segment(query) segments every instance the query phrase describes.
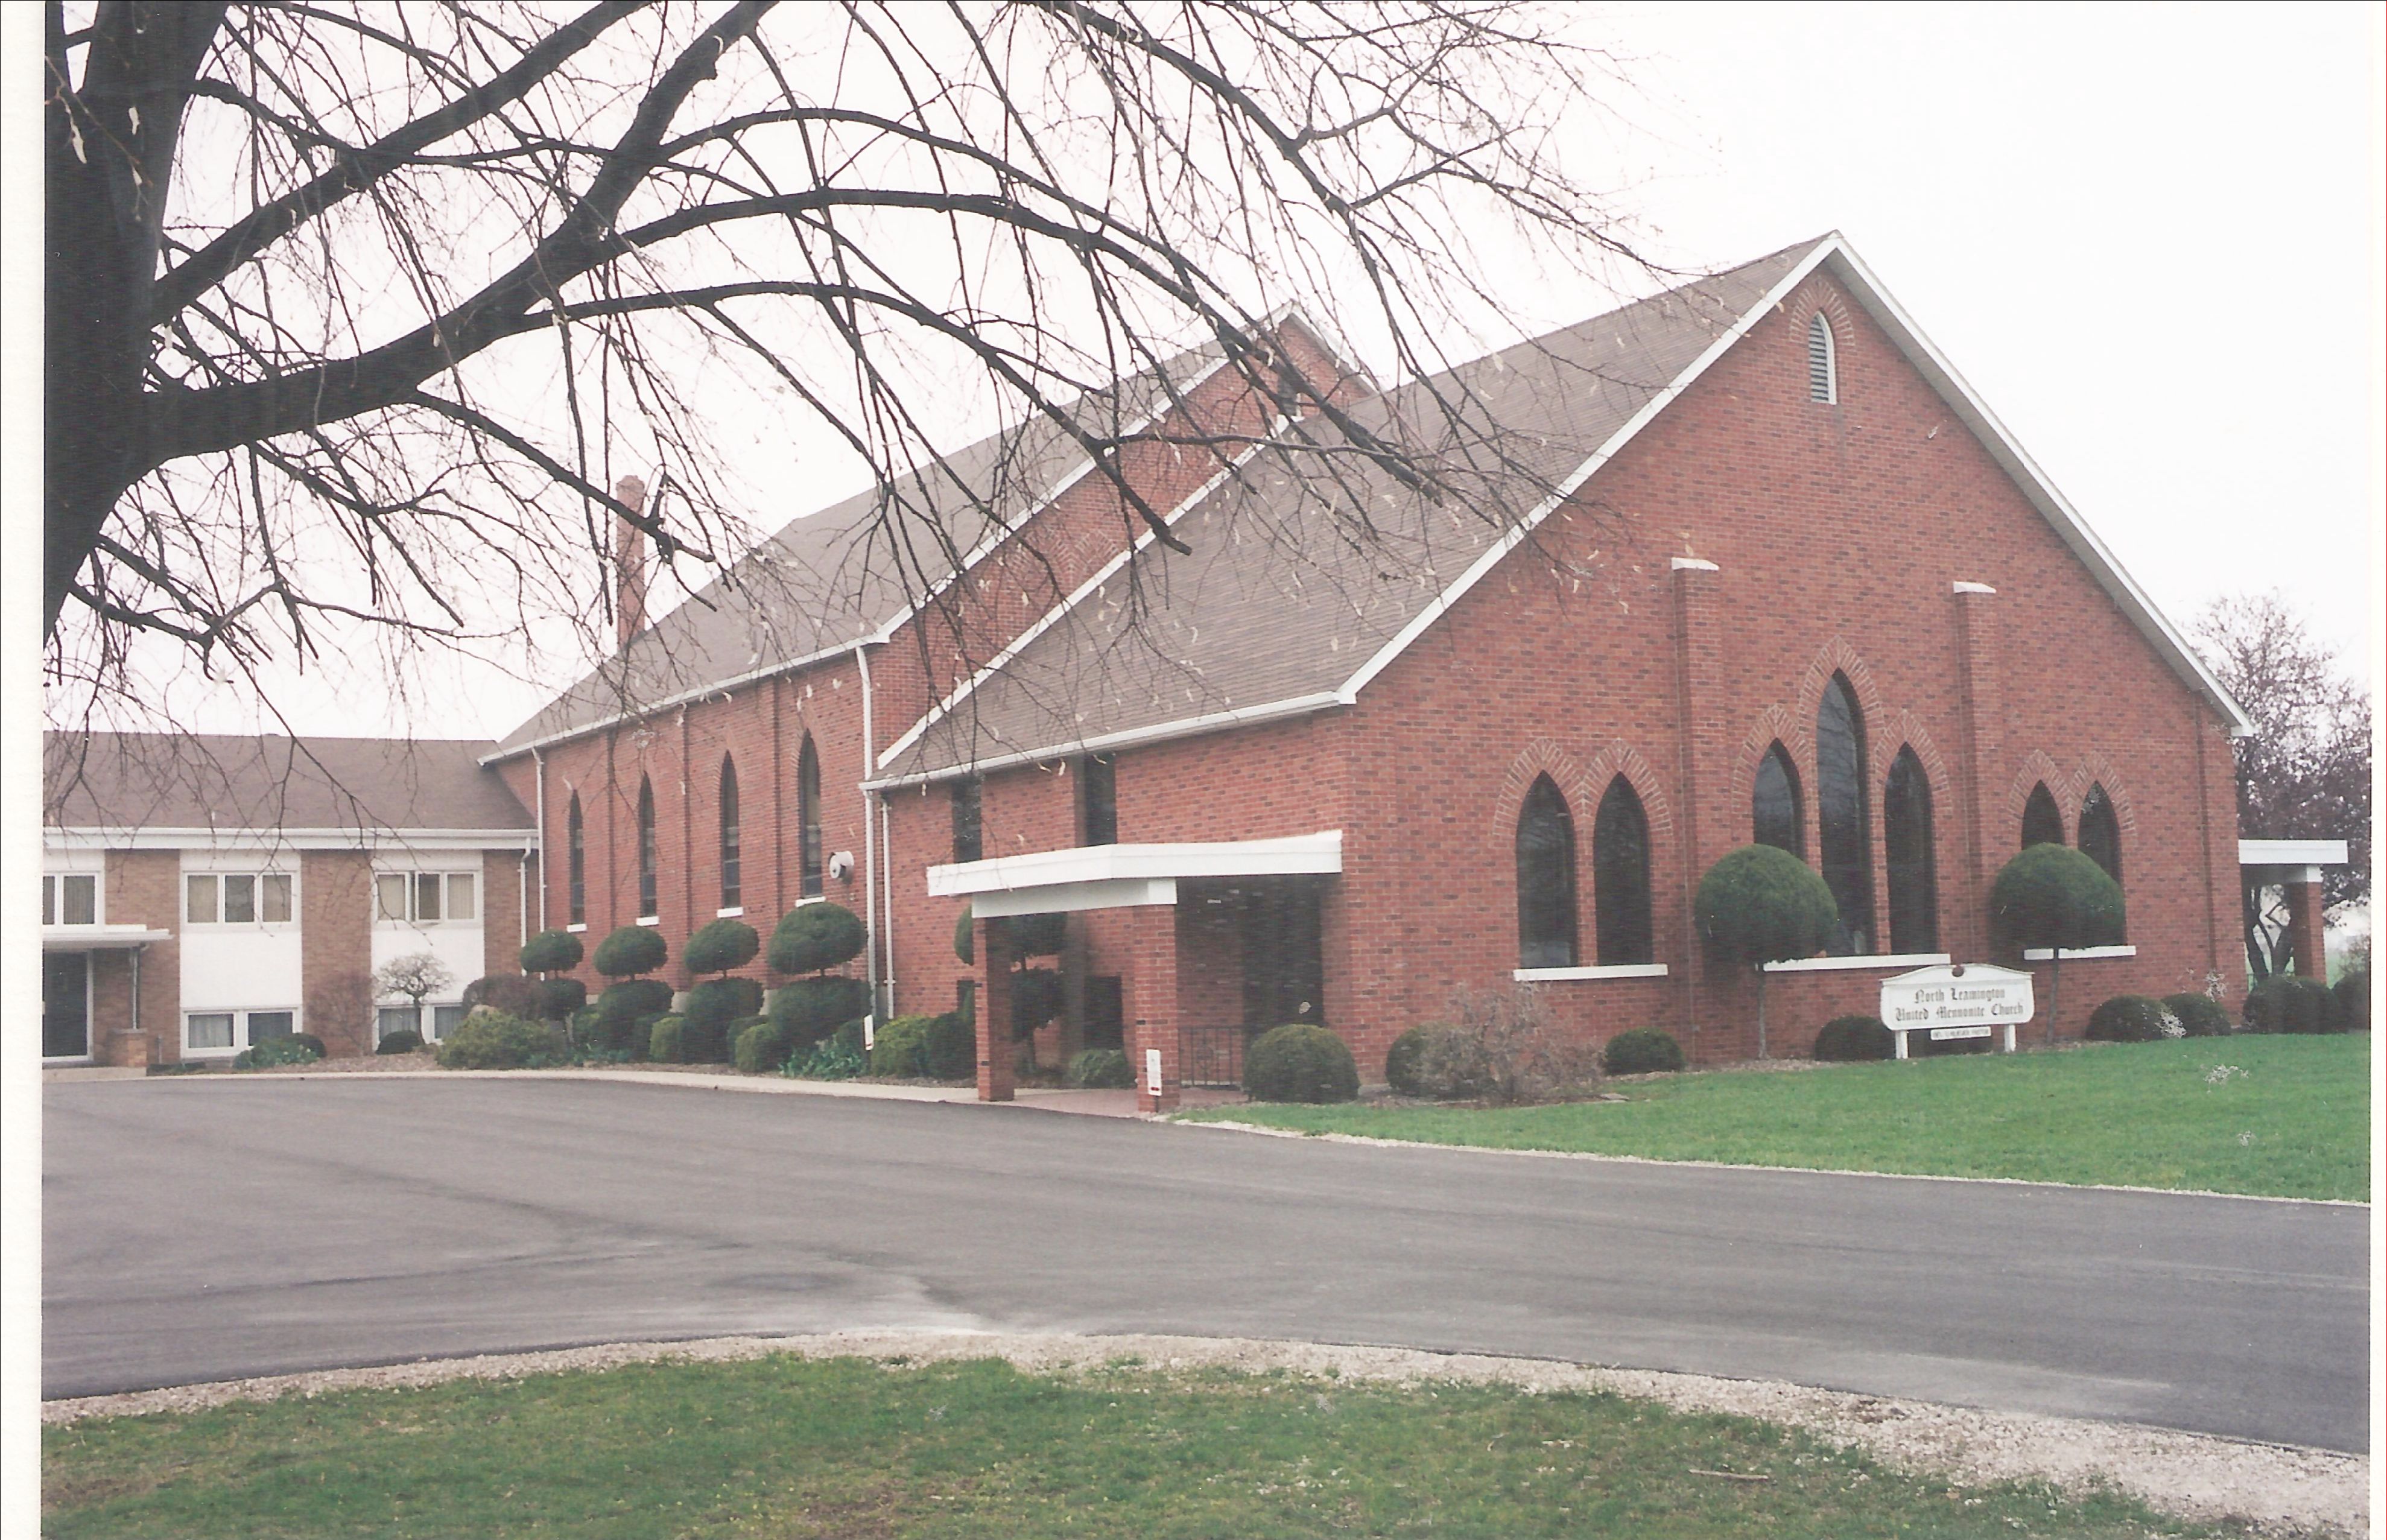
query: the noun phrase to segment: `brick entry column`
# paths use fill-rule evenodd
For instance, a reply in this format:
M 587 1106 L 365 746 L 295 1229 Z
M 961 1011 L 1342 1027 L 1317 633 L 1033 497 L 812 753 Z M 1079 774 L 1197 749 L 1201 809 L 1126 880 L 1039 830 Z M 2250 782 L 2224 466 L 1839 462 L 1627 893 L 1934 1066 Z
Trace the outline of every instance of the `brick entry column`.
M 1179 1105 L 1181 1069 L 1179 1039 L 1176 926 L 1179 913 L 1174 905 L 1146 904 L 1130 908 L 1127 1034 L 1137 1087 L 1139 1110 L 1149 1113 L 1169 1110 Z M 1147 1074 L 1148 1054 L 1156 1049 L 1160 1054 L 1161 1086 L 1156 1096 Z
M 2320 870 L 2313 866 L 2292 872 L 2292 878 L 2283 884 L 2289 916 L 2289 936 L 2294 968 L 2299 977 L 2328 982 L 2324 919 L 2324 902 Z
M 2003 715 L 1994 588 L 1977 582 L 1959 581 L 1952 584 L 1960 663 L 1960 715 L 1965 738 L 1959 783 L 1967 803 L 1962 811 L 1965 878 L 1958 903 L 1946 903 L 1951 886 L 1942 881 L 1942 945 L 1959 958 L 1992 956 L 1988 895 L 2002 856 L 2016 849 L 2003 802 L 2005 762 L 2002 742 Z
M 998 919 L 974 918 L 976 954 L 980 965 L 981 978 L 976 1006 L 977 1085 L 979 1100 L 995 1102 L 1013 1100 L 1015 1085 L 1015 1047 L 1012 1041 L 1011 977 L 1014 962 L 1007 925 Z

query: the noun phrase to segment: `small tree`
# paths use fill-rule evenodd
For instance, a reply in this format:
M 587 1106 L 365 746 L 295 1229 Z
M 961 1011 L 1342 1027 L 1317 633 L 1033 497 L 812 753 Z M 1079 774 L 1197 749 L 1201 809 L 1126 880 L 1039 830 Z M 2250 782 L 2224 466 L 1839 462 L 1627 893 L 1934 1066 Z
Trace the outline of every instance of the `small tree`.
M 735 918 L 724 918 L 707 924 L 691 936 L 683 950 L 683 963 L 693 972 L 725 975 L 751 960 L 760 952 L 760 940 L 754 928 Z
M 524 973 L 544 977 L 578 966 L 583 957 L 583 946 L 577 936 L 566 930 L 548 929 L 535 935 L 519 950 L 518 962 Z
M 597 972 L 609 978 L 621 979 L 644 975 L 663 966 L 667 959 L 667 946 L 657 928 L 634 925 L 618 928 L 598 945 L 592 963 Z
M 374 972 L 371 986 L 375 1000 L 399 995 L 408 998 L 413 1008 L 419 1025 L 423 1003 L 432 994 L 445 991 L 456 981 L 453 972 L 432 953 L 424 952 L 399 956 Z
M 784 974 L 824 974 L 858 955 L 867 941 L 867 933 L 860 918 L 842 905 L 826 902 L 803 905 L 788 913 L 777 925 L 770 941 L 767 961 L 772 970 Z
M 2090 858 L 2078 851 L 2051 842 L 2028 847 L 2007 862 L 1993 883 L 1990 898 L 1991 925 L 2000 940 L 2015 949 L 2048 948 L 2052 953 L 2050 1003 L 2043 1041 L 2053 1043 L 2060 1004 L 2060 966 L 2063 951 L 2120 942 L 2124 934 L 2124 903 L 2121 887 Z
M 1695 900 L 1695 916 L 1701 938 L 1724 959 L 1753 968 L 1757 978 L 1759 1057 L 1768 1057 L 1765 998 L 1765 964 L 1811 956 L 1824 949 L 1838 921 L 1837 903 L 1823 878 L 1798 858 L 1774 846 L 1754 844 L 1736 849 L 1719 859 L 1702 878 Z

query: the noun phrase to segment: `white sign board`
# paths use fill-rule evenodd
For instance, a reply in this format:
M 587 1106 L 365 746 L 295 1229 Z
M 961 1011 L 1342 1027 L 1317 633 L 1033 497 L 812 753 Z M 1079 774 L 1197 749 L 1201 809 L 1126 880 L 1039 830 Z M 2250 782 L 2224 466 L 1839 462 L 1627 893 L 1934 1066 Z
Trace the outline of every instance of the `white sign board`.
M 1959 964 L 1917 969 L 1883 980 L 1880 989 L 1880 1018 L 1894 1035 L 1897 1058 L 1908 1058 L 1907 1033 L 1925 1030 L 1933 1041 L 1988 1037 L 1994 1029 L 2002 1027 L 2006 1053 L 2016 1051 L 2015 1028 L 2032 1019 L 2035 1008 L 2032 976 L 2027 972 L 1982 964 Z
M 1146 1088 L 1148 1094 L 1156 1098 L 1161 1097 L 1163 1091 L 1162 1055 L 1160 1049 L 1147 1049 L 1145 1053 Z

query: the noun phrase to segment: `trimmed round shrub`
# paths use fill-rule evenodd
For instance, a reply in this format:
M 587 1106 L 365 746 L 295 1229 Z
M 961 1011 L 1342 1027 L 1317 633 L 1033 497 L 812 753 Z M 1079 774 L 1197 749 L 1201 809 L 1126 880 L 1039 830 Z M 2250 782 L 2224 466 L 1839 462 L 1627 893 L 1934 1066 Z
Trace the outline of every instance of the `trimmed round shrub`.
M 930 1018 L 922 1043 L 922 1066 L 927 1078 L 948 1082 L 973 1079 L 976 1065 L 976 1040 L 972 1021 L 956 1012 L 945 1012 Z
M 1395 1040 L 1386 1055 L 1385 1073 L 1388 1085 L 1395 1093 L 1407 1097 L 1421 1098 L 1427 1094 L 1421 1079 L 1421 1061 L 1428 1043 L 1429 1028 L 1421 1026 L 1409 1029 Z
M 954 953 L 959 960 L 966 965 L 975 965 L 975 934 L 972 904 L 965 903 L 956 919 L 953 941 Z
M 2217 1002 L 2199 991 L 2185 991 L 2163 996 L 2162 1004 L 2181 1024 L 2187 1037 L 2227 1036 L 2231 1029 L 2227 1013 Z
M 584 1047 L 602 1047 L 601 1016 L 596 1006 L 590 1005 L 573 1012 L 565 1024 L 575 1042 Z
M 437 1061 L 441 1067 L 455 1069 L 499 1069 L 535 1067 L 565 1062 L 566 1053 L 561 1035 L 549 1025 L 487 1010 L 473 1015 L 450 1031 L 437 1045 Z
M 786 1032 L 791 1053 L 800 1053 L 830 1036 L 842 1023 L 857 1018 L 869 1009 L 869 991 L 865 981 L 838 977 L 802 978 L 772 992 L 766 1015 Z
M 750 978 L 715 978 L 695 985 L 688 993 L 680 1012 L 685 1020 L 684 1053 L 688 1063 L 726 1062 L 731 1056 L 733 1036 L 730 1026 L 740 1019 L 760 1014 L 763 999 L 761 984 Z
M 760 952 L 760 939 L 753 928 L 736 918 L 720 918 L 699 928 L 683 947 L 682 963 L 694 973 L 726 973 L 750 962 Z
M 630 1050 L 643 1053 L 644 1041 L 637 1036 L 637 1023 L 668 1012 L 674 992 L 668 984 L 659 979 L 637 978 L 613 984 L 601 992 L 595 1006 L 596 1020 L 591 1041 L 599 1047 L 616 1052 Z
M 646 1058 L 650 1063 L 676 1063 L 687 1062 L 684 1052 L 686 1021 L 682 1016 L 666 1015 L 656 1019 L 648 1030 Z
M 2011 947 L 2072 949 L 2121 943 L 2125 931 L 2124 900 L 2121 886 L 2090 858 L 2075 849 L 2052 843 L 2030 846 L 2008 861 L 1996 877 L 1990 897 L 1990 918 L 1998 937 Z
M 633 1062 L 646 1059 L 652 1047 L 654 1027 L 668 1016 L 676 1016 L 676 1013 L 666 1011 L 641 1016 L 631 1027 L 626 1043 L 627 1056 Z
M 518 964 L 526 974 L 542 974 L 569 970 L 579 966 L 584 954 L 583 944 L 578 935 L 563 929 L 548 929 L 535 935 L 519 950 Z
M 1061 974 L 1052 969 L 1029 968 L 1011 975 L 1012 1033 L 1015 1039 L 1022 1039 L 1059 1016 L 1066 1004 Z
M 461 998 L 466 1012 L 485 1005 L 503 1014 L 535 1019 L 542 1016 L 543 992 L 539 981 L 522 975 L 497 975 L 476 978 L 466 986 Z
M 2327 987 L 2318 981 L 2295 976 L 2274 976 L 2251 989 L 2246 1000 L 2244 1015 L 2247 1030 L 2259 1033 L 2317 1034 L 2339 1029 L 2334 1024 L 2335 1002 Z
M 326 1056 L 322 1041 L 311 1034 L 295 1033 L 282 1036 L 267 1038 L 256 1043 L 247 1055 L 252 1067 L 262 1067 L 313 1062 Z
M 775 972 L 792 975 L 821 973 L 842 965 L 860 953 L 868 940 L 862 920 L 849 909 L 829 901 L 803 905 L 788 913 L 776 928 L 769 943 L 767 964 Z
M 1863 1014 L 1839 1016 L 1829 1021 L 1818 1031 L 1812 1056 L 1820 1061 L 1846 1062 L 1892 1059 L 1895 1052 L 1893 1034 L 1878 1017 Z
M 895 1078 L 916 1078 L 924 1074 L 923 1056 L 927 1026 L 931 1018 L 922 1014 L 896 1017 L 876 1029 L 868 1055 L 870 1075 Z
M 2144 996 L 2127 994 L 2109 998 L 2092 1011 L 2083 1035 L 2090 1041 L 2121 1042 L 2146 1042 L 2186 1035 L 2184 1025 L 2157 1000 Z
M 767 1018 L 758 1016 L 733 1025 L 734 1036 L 733 1061 L 737 1068 L 746 1073 L 760 1073 L 777 1070 L 788 1058 L 788 1043 L 784 1032 Z
M 562 1021 L 573 1017 L 587 1002 L 587 985 L 581 980 L 571 977 L 560 977 L 541 980 L 539 1006 L 537 1015 L 543 1019 Z
M 1118 1049 L 1090 1049 L 1079 1053 L 1069 1060 L 1066 1072 L 1067 1083 L 1074 1089 L 1114 1089 L 1131 1088 L 1135 1082 L 1133 1071 L 1125 1053 Z
M 1610 1076 L 1682 1071 L 1686 1062 L 1681 1044 L 1672 1034 L 1660 1029 L 1643 1028 L 1619 1033 L 1609 1041 L 1602 1053 L 1602 1067 Z
M 1342 1039 L 1325 1027 L 1296 1023 L 1277 1027 L 1258 1036 L 1244 1050 L 1243 1087 L 1255 1101 L 1315 1104 L 1351 1101 L 1357 1096 L 1358 1084 L 1356 1063 Z
M 1008 935 L 1015 954 L 1021 956 L 1057 955 L 1063 949 L 1066 939 L 1066 915 L 1058 913 L 1014 916 L 1010 921 Z
M 2370 975 L 2367 966 L 2357 966 L 2347 970 L 2331 989 L 2337 1006 L 2340 1031 L 2367 1032 L 2371 1029 Z
M 1701 877 L 1695 902 L 1695 915 L 1699 936 L 1728 960 L 1749 966 L 1815 955 L 1826 946 L 1838 919 L 1837 905 L 1825 880 L 1799 858 L 1773 846 L 1752 844 L 1726 852 Z
M 598 973 L 609 978 L 627 978 L 650 973 L 663 966 L 668 956 L 666 944 L 657 928 L 635 925 L 616 929 L 597 946 L 592 964 Z
M 375 1054 L 393 1054 L 412 1053 L 422 1048 L 423 1041 L 420 1032 L 412 1029 L 401 1029 L 384 1035 L 374 1048 Z

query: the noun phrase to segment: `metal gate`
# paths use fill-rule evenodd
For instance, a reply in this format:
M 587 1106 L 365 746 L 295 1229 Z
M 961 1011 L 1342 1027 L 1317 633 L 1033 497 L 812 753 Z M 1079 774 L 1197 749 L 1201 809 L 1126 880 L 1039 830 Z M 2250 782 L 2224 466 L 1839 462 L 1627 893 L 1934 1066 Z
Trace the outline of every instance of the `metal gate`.
M 1240 1089 L 1244 1050 L 1253 1029 L 1238 1026 L 1181 1026 L 1179 1033 L 1179 1073 L 1181 1085 L 1190 1088 Z

